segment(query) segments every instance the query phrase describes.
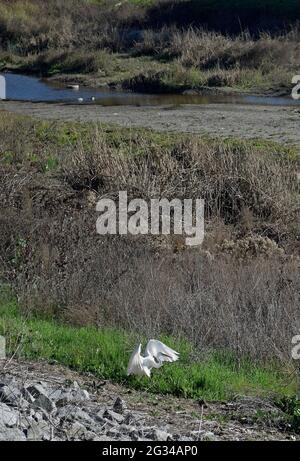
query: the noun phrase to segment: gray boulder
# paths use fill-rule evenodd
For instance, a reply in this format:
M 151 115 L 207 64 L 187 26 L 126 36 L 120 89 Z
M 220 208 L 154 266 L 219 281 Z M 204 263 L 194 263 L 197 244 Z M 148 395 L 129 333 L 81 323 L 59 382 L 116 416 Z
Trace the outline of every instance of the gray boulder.
M 40 395 L 39 397 L 34 400 L 33 405 L 35 408 L 39 408 L 46 411 L 48 413 L 52 413 L 55 409 L 56 408 L 55 403 L 50 400 L 46 395 Z
M 117 422 L 118 424 L 122 424 L 124 421 L 124 416 L 120 414 L 115 412 L 116 411 L 108 410 L 109 409 L 105 410 L 103 414 L 103 418 L 104 418 L 110 421 Z
M 167 441 L 171 439 L 171 438 L 170 434 L 165 431 L 158 429 L 154 428 L 150 430 L 145 432 L 145 437 L 151 440 L 156 441 Z
M 76 421 L 70 425 L 70 427 L 65 429 L 66 433 L 67 433 L 69 438 L 71 439 L 80 440 L 87 432 L 87 430 L 85 426 L 81 423 L 77 421 Z
M 55 404 L 48 396 L 50 390 L 44 385 L 40 383 L 26 387 L 23 392 L 26 399 L 32 404 L 34 408 L 39 408 L 49 413 L 53 412 L 55 409 Z
M 56 402 L 57 407 L 62 407 L 71 403 L 79 403 L 84 402 L 90 400 L 90 396 L 88 392 L 79 388 L 75 388 L 63 391 L 62 391 L 59 398 Z
M 126 402 L 119 397 L 118 396 L 114 403 L 113 407 L 113 411 L 120 414 L 124 414 L 127 409 Z
M 47 392 L 45 388 L 41 383 L 39 383 L 25 387 L 25 390 L 30 393 L 31 396 L 35 399 L 36 399 L 41 395 L 47 395 Z
M 24 433 L 20 429 L 16 428 L 9 428 L 1 427 L 0 425 L 0 442 L 3 441 L 26 441 L 26 437 Z
M 32 422 L 28 429 L 27 430 L 27 440 L 30 441 L 34 441 L 43 440 L 47 441 L 51 440 L 51 428 L 50 424 L 44 421 L 39 421 L 41 422 Z
M 10 405 L 14 405 L 16 406 L 20 403 L 22 399 L 22 395 L 20 390 L 16 387 L 12 385 L 0 385 L 0 402 L 3 402 Z
M 11 428 L 17 425 L 18 421 L 18 413 L 14 410 L 9 407 L 4 403 L 0 403 L 0 427 L 6 427 Z

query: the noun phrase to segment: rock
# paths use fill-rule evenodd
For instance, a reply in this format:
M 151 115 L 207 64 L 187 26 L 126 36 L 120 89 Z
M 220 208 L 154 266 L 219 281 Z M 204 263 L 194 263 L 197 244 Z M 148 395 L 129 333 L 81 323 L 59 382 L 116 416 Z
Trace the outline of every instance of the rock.
M 113 407 L 113 411 L 120 414 L 124 414 L 127 409 L 126 402 L 119 397 L 118 396 L 114 403 Z
M 30 404 L 32 404 L 33 403 L 35 399 L 29 391 L 25 388 L 23 388 L 22 391 L 22 395 L 26 401 Z
M 122 435 L 124 436 L 128 436 L 130 440 L 132 440 L 136 441 L 140 440 L 140 433 L 135 426 L 128 425 L 124 424 L 121 424 L 118 428 Z
M 76 420 L 83 424 L 86 423 L 91 425 L 95 425 L 95 421 L 94 420 L 87 412 L 80 408 L 73 405 L 65 405 L 67 406 L 61 408 L 56 412 L 55 416 L 59 418 L 60 420 L 65 421 L 72 421 Z
M 26 399 L 31 403 L 32 403 L 34 408 L 40 408 L 48 413 L 50 413 L 55 410 L 55 405 L 53 401 L 48 397 L 49 391 L 44 384 L 39 383 L 26 387 L 23 392 Z
M 169 439 L 170 435 L 170 434 L 162 430 L 154 428 L 148 432 L 145 432 L 145 437 L 154 441 L 166 441 Z
M 44 421 L 38 421 L 40 422 L 35 422 L 31 423 L 31 424 L 27 430 L 27 440 L 30 441 L 35 441 L 42 440 L 49 441 L 51 438 L 51 429 L 50 424 Z
M 37 397 L 33 403 L 33 406 L 36 408 L 40 408 L 44 410 L 48 413 L 52 413 L 56 408 L 55 403 L 50 400 L 46 395 L 42 395 L 42 393 L 38 398 Z
M 216 439 L 216 437 L 214 433 L 210 432 L 206 432 L 201 436 L 201 440 L 204 441 L 215 441 Z
M 200 427 L 200 420 L 191 419 L 190 424 L 185 412 L 179 412 L 178 419 L 174 420 L 174 433 L 170 434 L 167 429 L 172 426 L 163 425 L 160 418 L 156 419 L 143 411 L 127 411 L 125 403 L 119 396 L 110 407 L 106 406 L 110 400 L 110 394 L 103 392 L 103 402 L 99 403 L 96 391 L 90 394 L 79 386 L 77 382 L 72 382 L 61 379 L 52 381 L 64 383 L 59 386 L 40 381 L 36 383 L 33 374 L 20 374 L 18 365 L 18 374 L 11 374 L 4 370 L 0 376 L 0 397 L 2 401 L 0 405 L 0 441 L 39 440 L 64 441 L 68 440 L 85 441 L 146 441 L 165 442 L 170 440 L 174 441 L 191 442 L 201 440 L 260 440 L 266 436 L 266 440 L 289 440 L 294 438 L 298 439 L 297 434 L 291 433 L 292 429 L 285 420 L 281 419 L 282 410 L 274 408 L 272 401 L 250 397 L 237 397 L 229 404 L 219 403 L 222 412 L 235 417 L 221 427 L 217 421 L 203 419 L 200 430 L 194 430 Z M 275 414 L 276 420 L 276 426 L 268 427 L 268 432 L 261 435 L 261 426 L 258 432 L 257 409 L 265 411 L 268 417 L 268 423 L 275 420 L 270 418 Z M 200 406 L 206 406 L 206 402 L 199 401 Z M 278 422 L 284 421 L 284 425 L 278 427 Z M 244 421 L 253 426 L 241 425 Z M 28 384 L 24 387 L 24 375 Z M 182 427 L 179 426 L 182 413 Z M 55 404 L 60 401 L 60 406 Z
M 181 94 L 186 95 L 193 95 L 191 96 L 195 95 L 199 95 L 199 92 L 196 90 L 191 89 L 189 90 L 182 91 L 184 92 Z
M 132 429 L 129 433 L 129 435 L 130 439 L 134 441 L 138 441 L 140 439 L 139 434 L 139 433 L 136 428 L 132 428 Z
M 86 441 L 95 441 L 96 438 L 97 440 L 97 436 L 94 432 L 90 431 L 86 431 L 83 438 L 85 442 Z
M 45 421 L 44 417 L 44 413 L 31 409 L 26 411 L 26 413 L 22 413 L 19 418 L 18 425 L 22 430 L 26 430 L 27 431 L 31 426 L 35 426 L 38 423 L 42 423 Z
M 110 437 L 105 434 L 105 435 L 96 436 L 94 439 L 94 441 L 109 442 L 111 442 L 112 438 L 111 440 L 111 437 Z
M 87 431 L 86 427 L 81 423 L 77 421 L 75 421 L 66 431 L 68 435 L 71 439 L 80 438 L 84 435 Z
M 39 383 L 37 384 L 36 384 L 28 386 L 25 388 L 27 392 L 29 392 L 34 399 L 38 398 L 41 395 L 47 395 L 47 393 L 43 385 Z
M 172 439 L 175 441 L 185 442 L 189 442 L 193 441 L 193 438 L 192 438 L 178 434 L 173 435 Z
M 56 406 L 58 407 L 62 407 L 69 406 L 70 403 L 75 403 L 75 401 L 71 392 L 72 391 L 64 391 L 63 393 L 62 391 L 56 402 Z
M 89 414 L 87 411 L 80 409 L 79 408 L 76 412 L 75 416 L 76 420 L 78 420 L 83 423 L 86 427 L 91 427 L 95 426 L 95 420 Z
M 105 410 L 103 414 L 103 418 L 107 419 L 110 421 L 114 421 L 118 423 L 118 424 L 122 424 L 124 421 L 124 416 L 120 415 L 120 414 L 115 412 L 111 410 Z
M 59 407 L 58 406 L 57 412 L 56 410 L 55 416 L 62 420 L 70 421 L 74 420 L 75 416 L 75 414 L 77 411 L 78 410 L 76 406 L 74 405 L 65 405 L 67 406 Z
M 45 420 L 44 419 L 44 413 L 42 411 L 38 411 L 35 409 L 31 408 L 29 412 L 30 415 L 33 420 L 37 422 Z
M 0 441 L 26 441 L 26 437 L 24 433 L 20 429 L 16 428 L 5 428 L 0 426 Z
M 126 434 L 130 433 L 132 430 L 136 430 L 137 429 L 133 426 L 124 424 L 121 424 L 119 430 L 120 428 L 120 431 Z
M 90 400 L 90 396 L 88 392 L 89 391 L 83 390 L 80 391 L 80 396 L 81 400 Z
M 135 424 L 136 423 L 136 419 L 132 413 L 127 413 L 127 414 L 124 419 L 124 424 L 129 425 Z
M 110 428 L 112 429 L 109 429 L 106 433 L 107 436 L 112 438 L 115 439 L 119 439 L 121 438 L 121 434 L 119 430 L 115 428 Z
M 18 413 L 9 407 L 4 403 L 0 403 L 0 428 L 3 427 L 13 428 L 12 427 L 17 425 L 18 419 Z
M 86 401 L 91 399 L 90 398 L 89 393 L 85 390 L 83 390 L 78 387 L 79 388 L 75 388 L 62 392 L 59 399 L 57 400 L 56 404 L 59 408 L 60 407 L 64 406 L 70 403 L 77 403 Z
M 99 425 L 105 425 L 109 424 L 113 425 L 115 424 L 111 421 L 109 421 L 103 417 L 103 410 L 100 410 L 94 417 L 96 421 Z
M 22 395 L 20 390 L 16 387 L 7 385 L 2 385 L 4 386 L 0 386 L 0 401 L 10 405 L 14 405 L 16 406 L 20 403 L 22 399 Z
M 56 403 L 61 397 L 62 399 L 63 390 L 61 389 L 50 389 L 52 390 L 48 393 L 48 397 L 53 401 Z

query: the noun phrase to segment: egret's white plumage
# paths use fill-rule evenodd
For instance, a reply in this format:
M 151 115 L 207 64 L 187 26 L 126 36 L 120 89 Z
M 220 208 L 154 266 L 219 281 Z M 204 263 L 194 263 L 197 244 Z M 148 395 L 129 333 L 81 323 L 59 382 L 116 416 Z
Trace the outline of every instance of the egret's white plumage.
M 158 340 L 151 339 L 148 343 L 145 350 L 145 353 L 144 357 L 141 353 L 142 344 L 140 344 L 136 347 L 131 356 L 129 362 L 127 372 L 128 376 L 132 374 L 143 376 L 144 375 L 150 377 L 152 368 L 160 368 L 163 364 L 163 362 L 176 362 L 179 358 L 179 353 L 178 353 Z
M 71 89 L 78 91 L 80 87 L 79 86 L 78 84 L 71 84 L 67 86 L 70 90 Z

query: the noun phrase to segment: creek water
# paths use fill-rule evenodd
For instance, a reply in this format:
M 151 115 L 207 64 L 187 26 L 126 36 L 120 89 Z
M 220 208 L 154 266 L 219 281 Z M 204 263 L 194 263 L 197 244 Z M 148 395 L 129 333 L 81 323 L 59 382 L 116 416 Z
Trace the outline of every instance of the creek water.
M 207 104 L 214 103 L 251 104 L 284 106 L 289 105 L 298 105 L 300 101 L 295 100 L 291 97 L 279 97 L 240 95 L 208 95 L 204 96 L 195 94 L 150 94 L 138 93 L 106 88 L 94 88 L 81 86 L 77 89 L 68 88 L 67 84 L 63 84 L 36 77 L 19 74 L 9 73 L 1 73 L 4 78 L 0 79 L 0 98 L 4 99 L 3 94 L 7 100 L 42 102 L 61 102 L 75 104 L 95 104 L 107 106 L 133 105 L 138 106 L 145 106 L 166 105 L 179 106 L 185 104 Z

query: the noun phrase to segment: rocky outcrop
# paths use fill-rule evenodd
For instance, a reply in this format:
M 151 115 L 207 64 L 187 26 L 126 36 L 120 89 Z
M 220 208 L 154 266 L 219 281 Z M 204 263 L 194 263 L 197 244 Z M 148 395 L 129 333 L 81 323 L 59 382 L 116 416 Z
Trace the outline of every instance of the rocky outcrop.
M 2 375 L 0 382 L 0 440 L 27 441 L 42 440 L 52 441 L 59 440 L 85 440 L 94 441 L 121 440 L 125 441 L 135 440 L 159 440 L 164 441 L 173 439 L 174 435 L 170 434 L 163 428 L 150 427 L 144 424 L 143 420 L 139 414 L 128 410 L 126 403 L 118 396 L 111 407 L 99 404 L 95 396 L 80 387 L 75 380 L 71 385 L 54 387 L 45 381 L 33 382 L 24 385 L 22 381 L 10 376 Z
M 238 396 L 230 402 L 209 402 L 149 394 L 105 381 L 98 380 L 92 375 L 81 375 L 66 368 L 41 362 L 5 362 L 0 360 L 0 441 L 133 441 L 171 441 L 250 440 L 299 440 L 299 435 L 293 432 L 286 419 L 286 415 L 268 399 Z

